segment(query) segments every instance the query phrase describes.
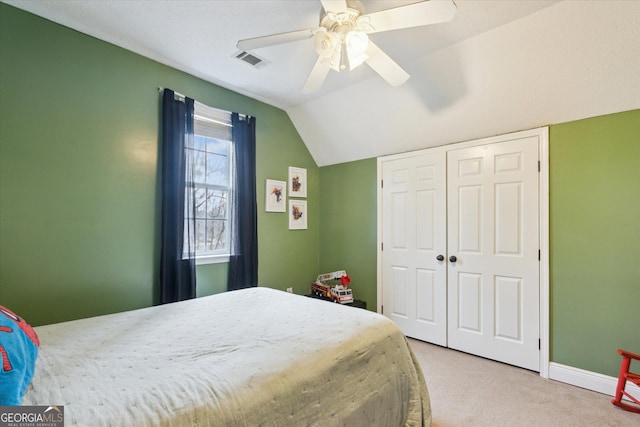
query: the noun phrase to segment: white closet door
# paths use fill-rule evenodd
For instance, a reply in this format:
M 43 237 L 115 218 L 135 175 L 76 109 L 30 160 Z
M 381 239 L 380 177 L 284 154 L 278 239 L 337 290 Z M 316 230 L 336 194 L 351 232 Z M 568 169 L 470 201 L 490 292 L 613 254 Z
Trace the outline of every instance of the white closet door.
M 382 166 L 383 182 L 383 246 L 382 256 L 383 294 L 383 314 L 396 322 L 407 336 L 445 346 L 447 345 L 446 262 L 437 260 L 439 255 L 446 256 L 446 174 L 445 170 L 446 156 L 443 152 L 401 159 L 385 161 Z
M 448 216 L 448 257 L 456 257 L 448 259 L 448 345 L 452 348 L 533 370 L 539 371 L 539 270 L 538 148 L 538 137 L 529 137 L 511 141 L 447 151 Z

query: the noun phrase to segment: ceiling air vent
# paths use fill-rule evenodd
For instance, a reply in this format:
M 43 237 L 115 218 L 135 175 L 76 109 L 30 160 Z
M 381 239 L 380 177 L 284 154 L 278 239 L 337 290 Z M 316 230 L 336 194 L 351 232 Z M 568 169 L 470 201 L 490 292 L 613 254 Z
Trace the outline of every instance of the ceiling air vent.
M 255 68 L 261 68 L 269 62 L 264 59 L 259 57 L 252 53 L 246 51 L 242 51 L 235 54 L 234 56 L 238 59 L 247 64 Z

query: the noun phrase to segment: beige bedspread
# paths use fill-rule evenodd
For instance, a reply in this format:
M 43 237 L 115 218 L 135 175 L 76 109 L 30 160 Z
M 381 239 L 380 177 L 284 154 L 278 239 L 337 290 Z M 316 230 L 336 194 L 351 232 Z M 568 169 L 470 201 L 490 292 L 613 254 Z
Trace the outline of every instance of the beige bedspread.
M 35 375 L 23 401 L 23 405 L 64 405 L 67 426 L 352 426 L 420 426 L 432 424 L 428 394 L 420 368 L 403 335 L 393 322 L 375 313 L 265 288 L 252 288 L 177 303 L 35 328 L 42 342 Z

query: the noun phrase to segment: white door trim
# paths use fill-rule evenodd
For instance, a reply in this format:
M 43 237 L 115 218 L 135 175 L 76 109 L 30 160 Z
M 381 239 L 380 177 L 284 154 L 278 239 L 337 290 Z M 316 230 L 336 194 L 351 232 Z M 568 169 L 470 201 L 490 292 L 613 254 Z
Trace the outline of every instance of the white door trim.
M 540 304 L 539 308 L 540 330 L 540 377 L 549 378 L 549 344 L 550 340 L 549 331 L 549 198 L 549 149 L 548 126 L 535 129 L 475 140 L 382 157 L 377 158 L 377 275 L 377 312 L 382 313 L 382 216 L 383 212 L 382 201 L 382 162 L 440 151 L 484 145 L 502 141 L 506 138 L 512 139 L 537 136 L 539 140 L 539 156 L 540 162 L 539 185 L 539 242 L 541 254 L 540 259 Z

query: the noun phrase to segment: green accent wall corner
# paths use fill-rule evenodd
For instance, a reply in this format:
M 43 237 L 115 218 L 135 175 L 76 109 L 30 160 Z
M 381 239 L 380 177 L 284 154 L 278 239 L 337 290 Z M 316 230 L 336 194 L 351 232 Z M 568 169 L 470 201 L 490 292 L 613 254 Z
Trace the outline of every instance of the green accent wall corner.
M 353 290 L 355 299 L 366 301 L 368 310 L 377 311 L 377 252 L 376 248 L 377 234 L 377 162 L 375 158 L 320 168 L 320 215 L 322 219 L 320 230 L 320 274 L 338 270 L 346 270 L 352 281 L 350 286 Z
M 640 300 L 640 166 L 640 110 L 635 110 L 550 126 L 550 267 L 551 361 L 616 377 L 621 360 L 615 349 L 621 348 L 634 352 L 640 352 L 640 318 L 637 313 Z

